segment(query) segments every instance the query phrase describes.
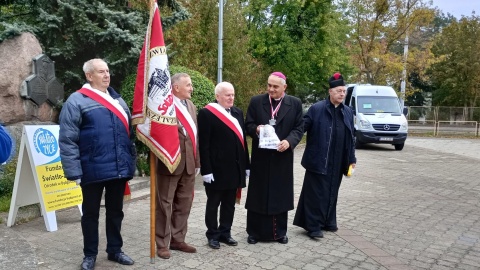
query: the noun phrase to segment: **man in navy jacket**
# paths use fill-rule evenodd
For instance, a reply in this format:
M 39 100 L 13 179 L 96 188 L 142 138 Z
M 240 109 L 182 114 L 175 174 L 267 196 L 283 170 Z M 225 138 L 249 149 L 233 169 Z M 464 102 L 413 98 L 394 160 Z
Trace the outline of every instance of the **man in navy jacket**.
M 304 129 L 307 134 L 307 142 L 301 164 L 306 170 L 304 181 L 293 224 L 303 228 L 307 231 L 307 235 L 312 238 L 323 238 L 322 230 L 331 231 L 337 231 L 336 208 L 338 193 L 343 175 L 347 174 L 350 164 L 354 169 L 356 161 L 354 143 L 353 111 L 342 103 L 347 91 L 341 73 L 336 73 L 329 79 L 329 98 L 314 104 L 304 117 Z
M 65 177 L 81 185 L 83 198 L 81 223 L 84 243 L 82 269 L 94 269 L 96 258 L 98 253 L 99 235 L 98 231 L 100 206 L 103 191 L 105 190 L 106 230 L 108 259 L 124 265 L 131 265 L 135 262 L 122 251 L 123 242 L 121 234 L 121 224 L 124 216 L 123 209 L 123 197 L 127 181 L 134 177 L 136 152 L 133 142 L 134 137 L 131 122 L 131 116 L 127 105 L 117 92 L 109 86 L 110 82 L 110 73 L 107 65 L 102 59 L 93 59 L 86 62 L 83 67 L 88 82 L 78 91 L 72 94 L 65 103 L 60 114 L 59 148 Z

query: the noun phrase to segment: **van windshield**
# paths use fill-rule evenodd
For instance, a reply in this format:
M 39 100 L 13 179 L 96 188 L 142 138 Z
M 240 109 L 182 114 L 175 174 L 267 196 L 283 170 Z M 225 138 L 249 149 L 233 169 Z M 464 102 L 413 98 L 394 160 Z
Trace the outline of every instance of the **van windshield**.
M 360 96 L 357 98 L 358 112 L 363 113 L 394 113 L 398 114 L 401 113 L 400 106 L 398 98 L 394 97 L 374 96 Z

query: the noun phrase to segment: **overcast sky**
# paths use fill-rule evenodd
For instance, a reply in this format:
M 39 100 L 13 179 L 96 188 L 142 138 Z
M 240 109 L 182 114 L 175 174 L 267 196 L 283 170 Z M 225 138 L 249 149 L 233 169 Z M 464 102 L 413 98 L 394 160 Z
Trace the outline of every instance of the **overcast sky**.
M 456 18 L 460 19 L 462 15 L 468 16 L 472 16 L 472 11 L 474 10 L 476 16 L 480 16 L 480 0 L 433 0 L 433 7 L 437 6 L 445 15 L 449 13 L 456 17 Z

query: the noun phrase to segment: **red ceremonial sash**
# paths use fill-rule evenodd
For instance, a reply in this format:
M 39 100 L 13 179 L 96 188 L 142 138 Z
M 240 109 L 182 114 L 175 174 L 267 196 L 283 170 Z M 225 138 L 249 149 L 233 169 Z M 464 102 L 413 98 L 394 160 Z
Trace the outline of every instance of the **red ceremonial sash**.
M 211 112 L 217 117 L 225 124 L 235 133 L 242 144 L 243 148 L 245 149 L 243 133 L 241 133 L 242 131 L 238 129 L 234 122 L 226 116 L 226 112 L 224 113 L 217 108 L 216 108 L 215 104 L 208 104 L 204 107 L 207 109 Z M 242 188 L 237 188 L 236 195 L 236 200 L 235 200 L 237 204 L 240 204 L 241 196 L 242 192 Z
M 191 140 L 194 153 L 194 157 L 196 157 L 196 137 L 188 121 L 176 104 L 175 103 L 176 110 L 176 114 L 177 118 L 181 123 L 182 124 Z
M 104 106 L 112 112 L 121 120 L 125 127 L 127 132 L 128 136 L 130 136 L 130 130 L 127 121 L 120 111 L 115 107 L 108 101 L 106 100 L 101 96 L 93 91 L 90 90 L 85 88 L 76 91 L 87 96 Z M 124 193 L 124 200 L 129 200 L 131 196 L 131 192 L 129 186 L 128 181 L 126 181 L 126 185 Z
M 93 91 L 84 88 L 81 89 L 76 92 L 79 92 L 89 97 L 104 106 L 109 110 L 112 112 L 121 120 L 125 127 L 127 131 L 128 136 L 130 136 L 130 130 L 127 121 L 120 111 L 115 107 L 108 101 L 106 100 L 101 96 Z
M 243 134 L 239 132 L 241 132 L 232 121 L 231 119 L 230 119 L 216 108 L 213 106 L 209 104 L 208 104 L 204 107 L 207 109 L 211 112 L 217 117 L 225 124 L 235 133 L 242 144 L 243 148 L 245 149 Z

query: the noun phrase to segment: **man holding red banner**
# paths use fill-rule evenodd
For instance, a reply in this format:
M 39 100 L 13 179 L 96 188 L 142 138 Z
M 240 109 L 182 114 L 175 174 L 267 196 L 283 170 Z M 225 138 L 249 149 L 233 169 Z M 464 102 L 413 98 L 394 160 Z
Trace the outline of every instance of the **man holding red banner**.
M 122 251 L 123 242 L 121 234 L 121 226 L 124 215 L 123 210 L 123 199 L 127 181 L 134 177 L 136 153 L 130 112 L 125 102 L 113 88 L 109 87 L 110 81 L 110 75 L 108 65 L 101 59 L 93 59 L 86 62 L 83 67 L 88 82 L 79 90 L 71 95 L 64 104 L 61 112 L 59 121 L 60 125 L 59 140 L 60 155 L 65 177 L 81 185 L 83 198 L 81 222 L 84 246 L 83 251 L 85 256 L 81 265 L 81 269 L 94 269 L 98 252 L 99 236 L 99 216 L 102 194 L 105 189 L 106 231 L 108 260 L 114 261 L 124 265 L 131 265 L 135 262 Z
M 170 245 L 170 250 L 177 250 L 189 253 L 196 253 L 196 248 L 184 242 L 187 231 L 187 222 L 190 212 L 192 206 L 195 177 L 200 172 L 200 158 L 197 141 L 197 130 L 196 107 L 190 100 L 193 89 L 191 78 L 187 73 L 179 73 L 172 76 L 171 80 L 173 99 L 175 106 L 176 117 L 178 122 L 178 135 L 180 143 L 181 158 L 179 164 L 173 172 L 161 161 L 157 159 L 157 180 L 156 191 L 157 195 L 156 206 L 156 227 L 155 231 L 156 237 L 157 253 L 160 258 L 167 259 L 171 256 L 168 246 Z
M 231 236 L 231 229 L 234 217 L 236 194 L 240 195 L 242 188 L 246 186 L 246 178 L 249 173 L 249 156 L 244 127 L 244 114 L 239 108 L 233 106 L 235 94 L 233 84 L 226 82 L 221 82 L 215 88 L 215 92 L 217 103 L 211 103 L 199 111 L 198 117 L 200 153 L 202 157 L 201 162 L 201 172 L 207 197 L 205 217 L 205 222 L 207 229 L 206 235 L 209 247 L 216 249 L 220 248 L 219 242 L 235 247 L 238 243 Z M 218 224 L 217 215 L 220 206 L 220 219 Z

